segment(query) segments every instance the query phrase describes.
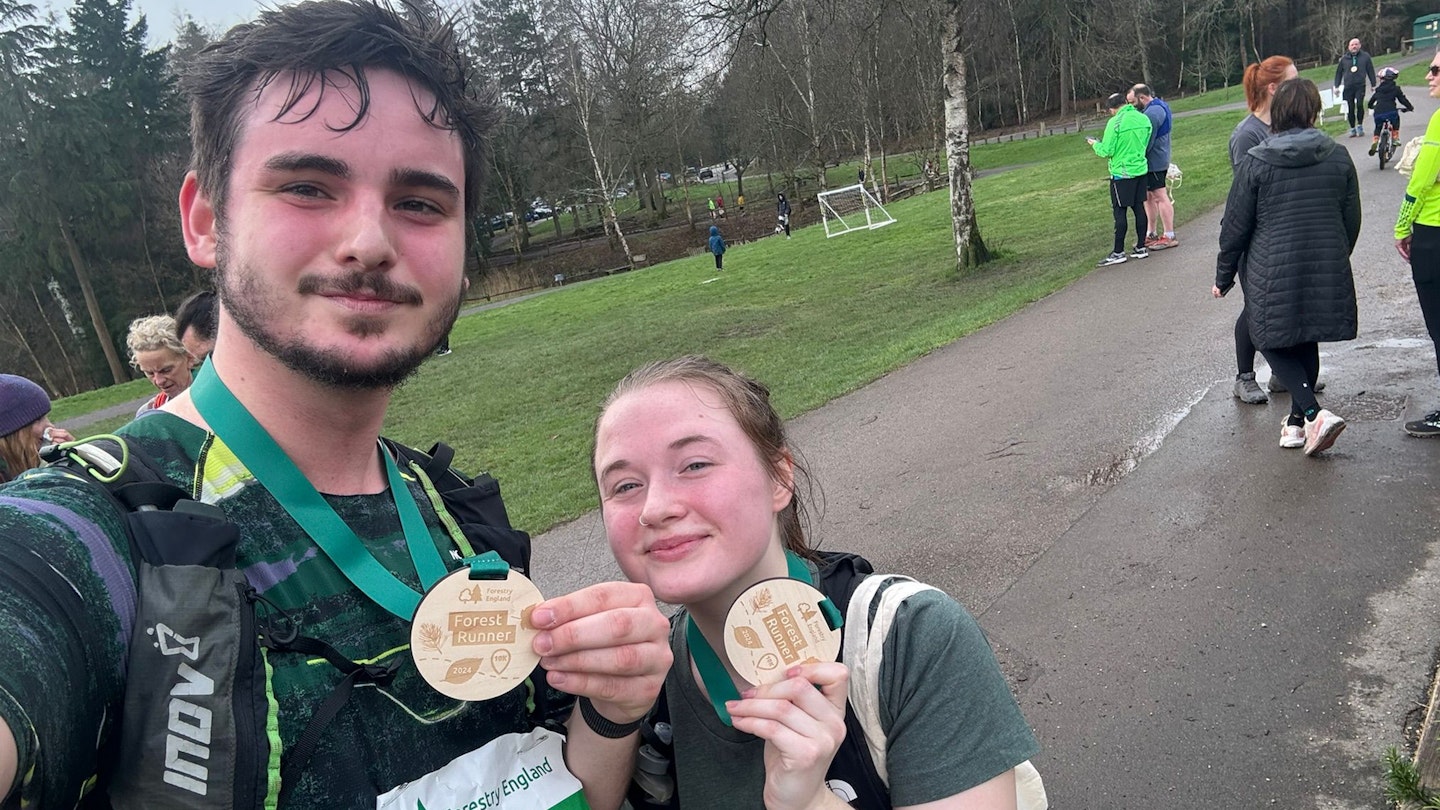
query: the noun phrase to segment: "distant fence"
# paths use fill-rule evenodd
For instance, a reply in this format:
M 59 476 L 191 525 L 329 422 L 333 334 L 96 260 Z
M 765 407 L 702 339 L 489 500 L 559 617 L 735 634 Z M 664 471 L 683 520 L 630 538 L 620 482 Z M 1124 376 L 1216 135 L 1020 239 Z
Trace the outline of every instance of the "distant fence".
M 1086 116 L 1077 116 L 1074 121 L 1056 125 L 1042 124 L 1036 127 L 1000 135 L 982 138 L 972 138 L 971 146 L 1006 143 L 1050 136 L 1076 133 L 1087 130 L 1102 129 L 1107 116 L 1097 114 Z

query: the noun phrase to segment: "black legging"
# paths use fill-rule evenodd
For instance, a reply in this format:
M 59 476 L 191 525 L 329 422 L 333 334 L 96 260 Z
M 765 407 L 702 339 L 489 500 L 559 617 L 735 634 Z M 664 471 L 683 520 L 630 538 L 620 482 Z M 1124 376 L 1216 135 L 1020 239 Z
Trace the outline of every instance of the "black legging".
M 1249 331 L 1248 296 L 1237 319 L 1234 330 L 1234 336 L 1237 365 L 1237 375 L 1249 373 L 1253 374 L 1255 370 L 1255 358 L 1256 350 Z M 1244 294 L 1244 274 L 1243 269 L 1237 274 L 1240 289 Z M 1241 256 L 1240 267 L 1244 267 L 1245 257 Z
M 1286 347 L 1260 350 L 1270 367 L 1272 375 L 1278 376 L 1291 392 L 1291 417 L 1300 416 L 1319 407 L 1313 390 L 1319 374 L 1319 352 L 1318 343 L 1310 342 Z
M 1249 328 L 1248 307 L 1242 307 L 1242 311 L 1237 318 L 1234 329 L 1235 346 L 1238 374 L 1254 373 L 1256 349 L 1251 338 Z
M 1125 241 L 1127 233 L 1127 209 L 1133 212 L 1136 230 L 1136 249 L 1144 246 L 1148 222 L 1144 206 L 1145 195 L 1143 191 L 1138 194 L 1130 193 L 1132 189 L 1140 186 L 1129 186 L 1125 184 L 1143 184 L 1144 178 L 1132 178 L 1119 181 L 1112 180 L 1111 186 L 1112 202 L 1112 209 L 1114 217 L 1114 253 L 1123 253 L 1125 249 Z M 1131 196 L 1130 200 L 1123 199 L 1124 196 Z
M 1346 85 L 1343 90 L 1343 98 L 1347 105 L 1347 120 L 1351 128 L 1363 126 L 1365 117 L 1361 104 L 1365 93 L 1365 86 L 1363 83 L 1358 85 Z
M 1420 307 L 1428 333 L 1437 352 L 1437 369 L 1440 369 L 1440 227 L 1415 224 L 1412 230 L 1410 265 Z

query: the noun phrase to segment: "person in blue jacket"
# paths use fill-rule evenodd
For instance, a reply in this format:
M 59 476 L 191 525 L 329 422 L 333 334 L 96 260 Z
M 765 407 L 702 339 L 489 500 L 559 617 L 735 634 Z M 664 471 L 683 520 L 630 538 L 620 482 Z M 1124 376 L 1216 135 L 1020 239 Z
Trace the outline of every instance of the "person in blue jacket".
M 711 226 L 708 244 L 708 249 L 714 256 L 716 270 L 722 270 L 723 255 L 726 249 L 726 245 L 719 231 L 718 226 Z

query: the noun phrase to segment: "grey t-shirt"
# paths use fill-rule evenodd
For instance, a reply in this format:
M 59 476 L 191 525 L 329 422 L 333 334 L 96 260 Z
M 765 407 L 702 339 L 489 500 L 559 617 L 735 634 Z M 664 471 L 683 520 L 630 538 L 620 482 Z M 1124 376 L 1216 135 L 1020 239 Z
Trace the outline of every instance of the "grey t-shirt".
M 1152 124 L 1151 136 L 1146 155 L 1148 170 L 1152 172 L 1162 172 L 1167 171 L 1171 162 L 1171 132 L 1167 132 L 1162 135 L 1158 134 L 1165 122 L 1166 112 L 1158 98 L 1146 106 L 1143 112 Z
M 1229 149 L 1232 174 L 1240 161 L 1251 148 L 1267 140 L 1271 134 L 1269 125 L 1259 119 L 1253 113 L 1248 115 L 1238 123 L 1233 132 L 1229 142 Z
M 911 597 L 901 606 L 885 644 L 879 694 L 881 723 L 887 731 L 890 793 L 895 806 L 917 805 L 951 796 L 983 783 L 1036 755 L 1039 746 L 1010 692 L 993 653 L 978 624 L 964 608 L 943 592 L 927 590 Z M 670 634 L 675 661 L 665 685 L 674 738 L 679 799 L 684 810 L 762 808 L 764 742 L 723 724 L 694 680 L 682 614 Z

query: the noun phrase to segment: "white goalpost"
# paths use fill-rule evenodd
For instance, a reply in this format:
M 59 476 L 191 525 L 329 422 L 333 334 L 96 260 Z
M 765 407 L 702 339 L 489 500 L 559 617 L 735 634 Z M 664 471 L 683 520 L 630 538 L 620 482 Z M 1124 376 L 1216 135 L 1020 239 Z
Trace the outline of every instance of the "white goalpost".
M 866 230 L 881 227 L 895 221 L 888 212 L 862 184 L 821 192 L 818 197 L 827 238 L 858 230 Z

